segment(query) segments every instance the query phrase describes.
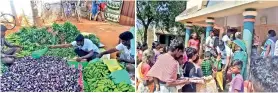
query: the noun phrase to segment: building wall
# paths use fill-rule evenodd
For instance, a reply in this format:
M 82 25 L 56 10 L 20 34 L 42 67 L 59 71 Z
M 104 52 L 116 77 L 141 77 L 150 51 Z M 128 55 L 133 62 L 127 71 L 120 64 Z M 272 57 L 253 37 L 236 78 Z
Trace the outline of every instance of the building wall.
M 278 24 L 278 7 L 272 7 L 274 8 L 269 8 L 256 11 L 258 12 L 258 16 L 257 14 L 256 19 L 255 25 L 261 25 L 261 21 L 260 18 L 264 16 L 268 17 L 267 18 L 267 25 L 273 25 Z M 238 27 L 243 25 L 243 20 L 244 18 L 242 14 L 236 14 L 238 15 L 234 15 L 228 16 L 226 17 L 227 19 L 224 17 L 218 18 L 215 19 L 215 24 L 222 26 L 226 26 L 225 21 L 226 20 L 227 24 L 227 26 L 234 27 Z
M 260 37 L 260 41 L 262 45 L 267 38 L 267 34 L 268 30 L 275 30 L 277 34 L 278 32 L 278 7 L 271 7 L 273 8 L 262 9 L 257 11 L 258 13 L 257 17 L 256 15 L 255 28 L 255 33 Z M 242 14 L 236 14 L 238 15 L 233 15 L 225 17 L 217 18 L 215 20 L 215 24 L 216 24 L 223 27 L 227 26 L 234 27 L 238 28 L 239 31 L 242 31 L 243 29 L 243 20 L 244 18 Z M 265 15 L 267 22 L 267 24 L 261 24 L 261 17 L 264 17 Z M 259 50 L 260 51 L 261 51 L 260 47 Z
M 31 3 L 30 0 L 1 0 L 0 7 L 0 12 L 12 14 L 18 18 L 19 18 L 21 15 L 22 17 L 23 11 L 26 16 L 31 26 L 33 23 L 33 15 L 32 11 L 33 12 L 31 7 Z M 16 20 L 18 21 L 20 20 Z

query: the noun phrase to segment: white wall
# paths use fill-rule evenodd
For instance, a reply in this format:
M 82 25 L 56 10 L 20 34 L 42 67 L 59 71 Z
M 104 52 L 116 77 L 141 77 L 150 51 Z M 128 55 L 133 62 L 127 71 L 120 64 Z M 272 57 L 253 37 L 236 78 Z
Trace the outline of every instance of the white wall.
M 31 25 L 33 24 L 33 16 L 32 11 L 31 4 L 30 0 L 1 0 L 0 7 L 0 12 L 9 13 L 15 15 L 12 10 L 16 10 L 14 12 L 16 13 L 17 17 L 21 16 L 23 13 L 24 10 L 24 13 L 28 19 Z M 14 9 L 12 9 L 12 6 L 14 6 Z
M 12 13 L 11 10 L 10 4 L 10 0 L 1 0 L 0 7 L 0 12 L 8 13 Z

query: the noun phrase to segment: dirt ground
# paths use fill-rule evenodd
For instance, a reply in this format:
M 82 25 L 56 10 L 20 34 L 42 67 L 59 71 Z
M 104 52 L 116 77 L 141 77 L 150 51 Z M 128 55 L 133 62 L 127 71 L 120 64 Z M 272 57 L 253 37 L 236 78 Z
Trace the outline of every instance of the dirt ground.
M 128 26 L 125 26 L 117 24 L 118 23 L 105 22 L 89 21 L 91 20 L 82 19 L 81 22 L 77 22 L 76 20 L 70 20 L 73 24 L 77 26 L 78 29 L 82 32 L 89 33 L 93 33 L 97 35 L 100 39 L 100 42 L 104 44 L 106 49 L 114 48 L 117 44 L 119 40 L 118 37 L 119 34 L 125 31 L 127 31 L 132 27 Z M 7 34 L 10 34 L 20 30 L 20 26 L 16 26 L 13 30 L 8 30 Z M 63 23 L 66 21 L 57 21 L 57 23 Z M 115 58 L 115 53 L 110 57 Z M 38 24 L 41 25 L 48 25 L 46 24 Z

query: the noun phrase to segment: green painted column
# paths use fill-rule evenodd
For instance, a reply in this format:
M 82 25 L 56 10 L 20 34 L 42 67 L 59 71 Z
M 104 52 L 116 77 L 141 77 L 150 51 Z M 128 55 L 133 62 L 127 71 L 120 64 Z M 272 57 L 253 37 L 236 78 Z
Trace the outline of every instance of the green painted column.
M 207 38 L 210 34 L 210 33 L 213 29 L 214 23 L 215 21 L 213 17 L 208 17 L 206 21 L 207 25 L 206 28 L 206 37 L 204 38 Z
M 249 73 L 251 58 L 252 42 L 254 31 L 253 33 L 254 29 L 255 18 L 257 15 L 256 9 L 250 8 L 246 9 L 245 10 L 243 13 L 244 18 L 243 22 L 244 20 L 243 26 L 244 30 L 243 31 L 243 41 L 245 42 L 247 50 L 248 58 L 248 63 L 242 64 L 246 66 L 246 71 L 247 71 L 246 73 Z M 246 74 L 246 76 L 243 75 L 243 77 L 246 77 L 248 78 L 248 74 Z
M 191 33 L 192 22 L 187 22 L 186 24 L 185 37 L 185 42 L 184 40 L 185 44 L 184 42 L 186 48 L 187 46 L 188 48 L 188 43 Z

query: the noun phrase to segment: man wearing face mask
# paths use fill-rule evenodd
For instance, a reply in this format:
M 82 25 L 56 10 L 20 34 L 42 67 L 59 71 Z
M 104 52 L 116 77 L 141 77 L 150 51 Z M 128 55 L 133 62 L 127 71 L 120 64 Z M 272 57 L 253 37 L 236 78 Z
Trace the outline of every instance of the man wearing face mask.
M 79 62 L 81 62 L 79 61 L 85 60 L 89 62 L 90 61 L 95 58 L 96 58 L 96 57 L 99 53 L 99 49 L 90 39 L 84 38 L 85 37 L 81 34 L 80 34 L 76 37 L 75 41 L 74 41 L 70 44 L 63 44 L 59 45 L 49 46 L 49 48 L 64 48 L 75 47 L 74 53 L 75 52 L 79 57 L 75 60 Z
M 132 55 L 131 42 L 132 38 L 133 40 L 133 35 L 130 31 L 126 31 L 124 32 L 119 35 L 120 41 L 121 43 L 116 46 L 116 47 L 103 52 L 98 55 L 99 58 L 106 54 L 110 54 L 118 51 L 120 52 L 120 55 L 118 59 L 119 62 L 122 62 L 135 64 L 134 55 Z

